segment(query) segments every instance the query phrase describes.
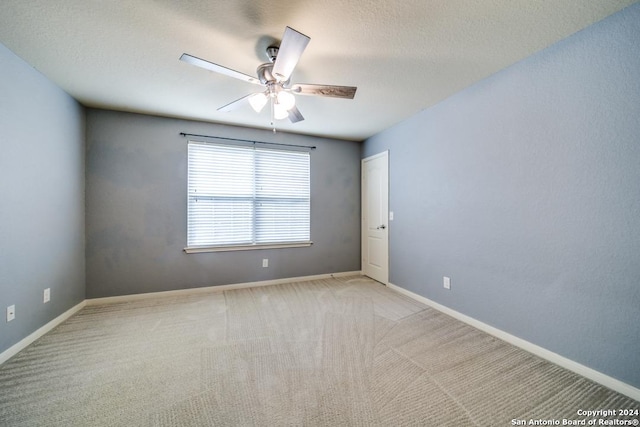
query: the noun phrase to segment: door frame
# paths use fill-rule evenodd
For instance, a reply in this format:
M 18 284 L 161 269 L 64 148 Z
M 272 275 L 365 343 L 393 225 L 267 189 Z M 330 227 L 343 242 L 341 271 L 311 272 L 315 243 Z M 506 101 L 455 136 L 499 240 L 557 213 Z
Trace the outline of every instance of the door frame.
M 365 220 L 367 205 L 365 178 L 365 163 L 380 158 L 386 158 L 386 169 L 387 173 L 386 180 L 386 206 L 384 207 L 386 216 L 386 227 L 384 235 L 386 250 L 384 262 L 386 275 L 385 273 L 384 281 L 380 282 L 387 286 L 389 282 L 389 195 L 389 149 L 365 158 L 361 160 L 361 266 L 362 274 L 365 275 L 365 259 L 364 252 L 367 248 L 367 239 L 368 237 Z

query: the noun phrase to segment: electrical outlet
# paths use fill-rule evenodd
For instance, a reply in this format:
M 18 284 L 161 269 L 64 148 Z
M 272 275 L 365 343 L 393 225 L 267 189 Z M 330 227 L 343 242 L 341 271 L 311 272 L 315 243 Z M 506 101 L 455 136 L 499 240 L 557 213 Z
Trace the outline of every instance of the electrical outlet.
M 46 303 L 50 301 L 50 288 L 46 288 L 45 290 L 44 288 L 43 299 L 43 303 Z
M 268 267 L 268 259 L 263 259 L 262 262 L 262 267 L 264 268 Z
M 15 305 L 12 305 L 7 307 L 6 316 L 7 322 L 9 322 L 15 319 Z
M 445 276 L 443 278 L 443 286 L 444 288 L 449 290 L 451 289 L 451 285 L 450 278 Z

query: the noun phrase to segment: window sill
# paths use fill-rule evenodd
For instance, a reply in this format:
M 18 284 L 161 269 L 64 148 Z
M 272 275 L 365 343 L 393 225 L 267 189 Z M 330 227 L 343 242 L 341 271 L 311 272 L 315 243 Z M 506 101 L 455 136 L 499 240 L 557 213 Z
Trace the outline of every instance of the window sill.
M 199 253 L 216 252 L 239 251 L 273 249 L 308 247 L 314 243 L 310 241 L 308 242 L 282 243 L 283 244 L 259 244 L 249 245 L 227 246 L 209 246 L 187 247 L 183 249 L 188 254 Z

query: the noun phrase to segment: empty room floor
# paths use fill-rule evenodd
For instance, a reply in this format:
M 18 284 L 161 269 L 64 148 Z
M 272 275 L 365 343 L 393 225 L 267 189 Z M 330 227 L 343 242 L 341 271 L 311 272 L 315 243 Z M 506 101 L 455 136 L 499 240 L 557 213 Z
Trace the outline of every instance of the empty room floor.
M 395 292 L 361 275 L 173 297 L 159 297 L 102 305 L 91 304 L 0 367 L 0 424 L 10 426 L 208 426 L 351 425 L 374 426 L 506 426 L 529 420 L 596 419 L 577 415 L 578 410 L 640 408 L 640 403 L 557 366 Z

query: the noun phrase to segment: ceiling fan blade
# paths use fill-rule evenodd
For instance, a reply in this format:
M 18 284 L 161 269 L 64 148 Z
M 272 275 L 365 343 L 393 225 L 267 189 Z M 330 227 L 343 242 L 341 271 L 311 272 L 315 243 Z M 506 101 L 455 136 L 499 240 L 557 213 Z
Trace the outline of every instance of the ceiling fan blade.
M 202 59 L 185 53 L 183 53 L 179 59 L 184 62 L 203 68 L 207 70 L 219 73 L 251 83 L 262 85 L 262 83 L 256 78 L 234 70 L 225 67 Z
M 217 109 L 217 111 L 225 112 L 229 112 L 234 110 L 240 107 L 245 105 L 249 105 L 249 97 L 254 94 L 250 94 L 243 97 L 223 106 Z
M 286 27 L 277 55 L 272 72 L 278 81 L 285 82 L 289 79 L 302 54 L 310 40 L 309 37 L 289 27 Z
M 348 99 L 353 99 L 356 93 L 357 87 L 328 85 L 306 84 L 295 84 L 291 87 L 291 91 L 296 94 L 312 96 L 317 96 L 332 97 Z
M 294 123 L 304 120 L 304 118 L 296 106 L 295 105 L 290 109 L 288 111 L 288 117 L 291 122 L 292 123 Z

